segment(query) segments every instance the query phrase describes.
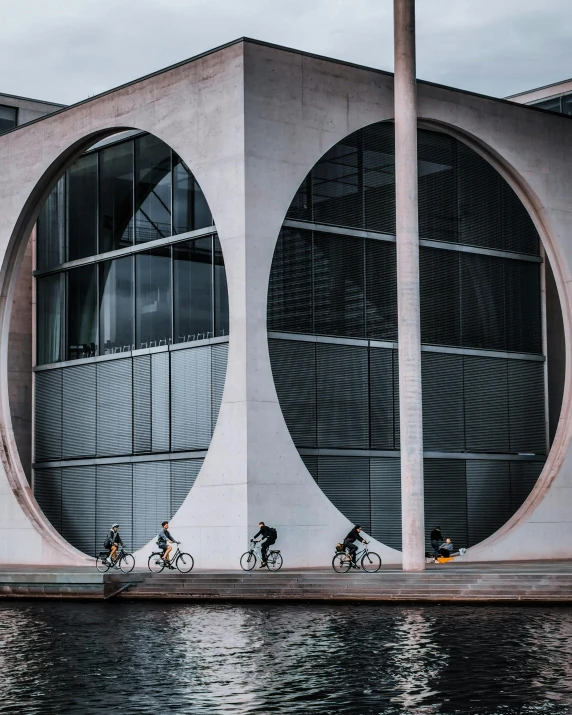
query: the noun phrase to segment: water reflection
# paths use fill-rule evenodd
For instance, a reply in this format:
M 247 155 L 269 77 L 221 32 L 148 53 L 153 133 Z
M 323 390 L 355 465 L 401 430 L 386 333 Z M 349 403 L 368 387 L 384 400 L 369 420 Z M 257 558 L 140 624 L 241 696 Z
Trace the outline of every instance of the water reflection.
M 0 604 L 0 713 L 92 713 L 188 713 L 192 715 L 293 713 L 359 715 L 438 714 L 519 715 L 542 713 L 561 715 L 572 712 L 572 608 L 402 607 L 301 605 L 232 605 L 27 603 Z

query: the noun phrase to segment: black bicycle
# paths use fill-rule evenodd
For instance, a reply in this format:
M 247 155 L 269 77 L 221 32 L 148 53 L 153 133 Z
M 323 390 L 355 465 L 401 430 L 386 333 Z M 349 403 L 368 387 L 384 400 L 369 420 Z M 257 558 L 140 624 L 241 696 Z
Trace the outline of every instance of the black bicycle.
M 123 573 L 128 573 L 132 571 L 135 565 L 135 560 L 132 554 L 125 552 L 122 547 L 118 551 L 115 559 L 113 561 L 110 555 L 110 551 L 101 551 L 96 558 L 96 567 L 99 572 L 104 573 L 108 571 L 111 568 L 118 566 Z
M 361 568 L 368 573 L 376 573 L 381 567 L 382 562 L 380 557 L 377 553 L 367 550 L 367 543 L 363 549 L 356 554 L 356 564 L 360 563 Z M 344 573 L 349 571 L 352 566 L 352 560 L 348 549 L 337 549 L 332 561 L 333 570 L 339 573 Z
M 258 559 L 262 560 L 262 556 L 258 545 L 259 541 L 251 539 L 251 543 L 256 545 L 242 555 L 240 561 L 241 568 L 246 571 L 251 571 L 256 565 Z M 270 550 L 267 555 L 267 559 L 266 564 L 269 570 L 275 571 L 279 571 L 283 564 L 283 560 L 281 555 L 280 550 Z
M 148 563 L 148 567 L 151 572 L 158 573 L 162 572 L 165 567 L 175 567 L 180 573 L 188 573 L 194 568 L 194 559 L 189 553 L 183 552 L 179 549 L 180 542 L 177 542 L 177 549 L 175 553 L 167 563 L 163 556 L 163 552 L 154 552 L 149 556 Z

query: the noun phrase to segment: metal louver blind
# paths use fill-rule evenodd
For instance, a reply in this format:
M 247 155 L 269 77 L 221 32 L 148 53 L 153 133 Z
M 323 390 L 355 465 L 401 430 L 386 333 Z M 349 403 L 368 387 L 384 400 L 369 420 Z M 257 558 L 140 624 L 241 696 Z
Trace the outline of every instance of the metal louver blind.
M 34 470 L 34 496 L 43 513 L 55 529 L 60 533 L 62 529 L 61 522 L 62 505 L 61 504 L 62 493 L 61 472 L 61 468 L 53 468 L 49 469 L 38 469 Z
M 95 555 L 99 550 L 96 545 L 95 526 L 96 480 L 96 470 L 95 466 L 62 467 L 62 536 L 79 550 L 91 556 Z
M 524 261 L 504 259 L 505 279 L 506 325 L 506 349 L 510 351 L 542 354 L 542 329 L 541 306 L 540 264 Z
M 424 500 L 426 543 L 427 550 L 431 548 L 430 539 L 430 532 L 437 526 L 441 526 L 443 538 L 451 538 L 455 549 L 468 547 L 467 492 L 466 469 L 465 460 L 455 459 L 424 459 Z
M 174 351 L 171 355 L 171 446 L 173 451 L 182 451 L 208 448 L 211 436 L 211 346 Z
M 368 363 L 368 352 L 367 347 L 319 343 L 316 345 L 317 359 L 317 403 L 318 447 L 324 447 L 369 448 Z
M 312 232 L 288 228 L 282 228 L 274 254 L 270 277 L 268 299 L 268 329 L 296 333 L 311 333 L 313 329 L 312 262 Z
M 394 392 L 393 349 L 373 348 L 369 350 L 369 391 L 370 413 L 370 441 L 372 449 L 395 449 L 394 403 Z
M 363 149 L 365 222 L 367 229 L 395 235 L 395 221 L 396 217 L 395 200 L 395 141 L 393 124 L 389 122 L 380 122 L 361 129 Z
M 393 382 L 394 388 L 394 439 L 395 449 L 400 449 L 400 418 L 399 395 L 399 373 L 398 350 L 393 350 L 393 372 L 394 378 Z
M 461 343 L 463 347 L 468 347 L 495 350 L 504 350 L 506 343 L 505 318 L 505 280 L 504 263 L 509 260 L 485 255 L 460 253 L 461 271 Z
M 34 458 L 36 462 L 60 459 L 62 455 L 62 369 L 42 371 L 35 373 L 35 419 L 34 430 L 35 443 Z
M 501 178 L 500 197 L 502 222 L 503 244 L 505 250 L 536 255 L 539 255 L 540 242 L 538 233 L 528 212 L 514 191 L 505 180 Z
M 151 452 L 151 365 L 150 354 L 133 357 L 133 450 L 135 454 Z
M 133 546 L 133 487 L 132 464 L 113 464 L 111 465 L 98 465 L 96 475 L 96 545 L 98 551 L 103 549 L 103 544 L 113 523 L 119 523 L 119 533 L 125 545 L 126 550 L 131 550 Z
M 423 344 L 449 346 L 459 346 L 461 342 L 461 324 L 460 275 L 459 267 L 461 254 L 455 251 L 420 246 L 420 300 L 421 340 Z
M 368 339 L 373 339 L 393 341 L 397 339 L 397 299 L 396 276 L 396 244 L 375 240 L 365 240 L 366 280 L 365 310 L 366 320 L 366 331 Z
M 94 364 L 77 366 L 68 367 L 63 370 L 63 439 L 62 454 L 63 458 L 86 457 L 96 456 L 96 372 Z
M 306 468 L 316 482 L 318 482 L 318 457 L 314 455 L 301 455 L 302 460 Z
M 169 354 L 165 352 L 151 355 L 151 452 L 168 452 L 170 443 L 170 432 L 169 401 L 170 395 Z
M 132 415 L 133 411 L 132 392 L 132 359 L 124 359 L 101 362 L 96 364 L 97 381 L 97 456 L 127 455 L 132 453 Z
M 311 173 L 312 181 L 313 214 L 315 222 L 363 229 L 364 224 L 362 190 L 362 169 L 361 132 L 355 132 L 331 148 L 314 167 Z
M 361 337 L 365 336 L 364 313 L 365 309 L 364 282 L 364 239 L 327 234 L 314 233 L 314 332 L 323 335 Z
M 400 472 L 400 460 L 396 458 L 376 458 L 370 458 L 371 523 L 370 532 L 372 536 L 388 546 L 400 550 L 402 546 L 401 493 Z
M 214 344 L 211 349 L 212 392 L 211 416 L 211 430 L 214 431 L 218 418 L 222 399 L 225 381 L 228 358 L 229 343 Z
M 170 463 L 166 460 L 156 462 L 141 462 L 133 464 L 133 548 L 138 549 L 145 545 L 161 528 L 162 521 L 168 520 L 171 508 L 170 487 Z
M 450 242 L 456 242 L 458 238 L 458 213 L 456 163 L 456 142 L 452 137 L 439 133 L 421 130 L 418 133 L 418 166 L 419 234 L 421 238 Z
M 531 452 L 537 454 L 545 454 L 547 450 L 546 435 L 544 385 L 544 364 L 540 362 L 513 360 L 508 360 L 509 423 L 510 433 L 510 451 L 514 453 L 523 452 Z
M 466 461 L 468 536 L 469 534 L 468 546 L 475 545 L 492 534 L 504 524 L 511 517 L 510 498 L 509 461 L 473 460 Z
M 423 440 L 425 450 L 458 451 L 465 451 L 463 380 L 463 356 L 443 353 L 422 352 L 421 357 L 422 372 Z
M 316 343 L 269 339 L 269 350 L 275 386 L 281 410 L 292 439 L 297 447 L 317 447 L 316 379 Z
M 536 462 L 510 461 L 510 509 L 512 514 L 517 511 L 527 498 L 535 485 L 541 473 L 544 466 L 544 462 Z
M 171 462 L 171 507 L 170 511 L 171 517 L 174 516 L 191 490 L 199 473 L 204 461 L 203 459 L 197 459 L 195 460 L 180 460 Z
M 508 392 L 507 360 L 496 358 L 465 356 L 464 361 L 465 426 L 466 434 L 466 450 L 474 452 L 490 452 L 509 453 Z
M 459 212 L 460 234 L 460 242 L 464 244 L 495 249 L 503 249 L 503 244 L 501 217 L 501 196 L 500 192 L 501 178 L 497 171 L 483 158 L 462 143 L 457 142 Z
M 370 534 L 370 501 L 369 478 L 369 459 L 360 457 L 339 457 L 319 456 L 318 461 L 318 484 L 326 495 L 342 513 L 347 518 L 355 524 L 360 524 L 366 532 Z

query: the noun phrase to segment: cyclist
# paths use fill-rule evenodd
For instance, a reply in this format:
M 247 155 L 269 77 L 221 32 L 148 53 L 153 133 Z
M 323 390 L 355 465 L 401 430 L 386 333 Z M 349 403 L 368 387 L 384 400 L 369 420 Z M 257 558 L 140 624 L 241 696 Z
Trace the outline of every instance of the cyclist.
M 359 535 L 362 529 L 360 525 L 355 525 L 345 538 L 343 544 L 344 548 L 350 552 L 351 565 L 356 569 L 359 569 L 356 563 L 356 555 L 358 548 L 354 543 L 356 540 L 367 545 L 368 542 Z
M 108 549 L 110 553 L 108 557 L 110 563 L 113 564 L 115 563 L 118 546 L 123 546 L 123 543 L 118 531 L 120 525 L 116 523 L 112 525 L 112 526 L 104 543 L 104 548 Z
M 172 536 L 169 531 L 169 525 L 167 521 L 163 521 L 162 524 L 162 528 L 158 535 L 157 544 L 158 548 L 162 551 L 162 556 L 168 568 L 174 569 L 169 560 L 169 555 L 173 546 L 169 544 L 178 543 Z
M 259 524 L 259 530 L 253 538 L 253 542 L 258 536 L 262 536 L 264 540 L 261 545 L 261 553 L 262 561 L 259 568 L 263 568 L 267 566 L 267 556 L 268 548 L 276 542 L 277 536 L 277 532 L 275 528 L 266 526 L 264 522 L 260 521 Z

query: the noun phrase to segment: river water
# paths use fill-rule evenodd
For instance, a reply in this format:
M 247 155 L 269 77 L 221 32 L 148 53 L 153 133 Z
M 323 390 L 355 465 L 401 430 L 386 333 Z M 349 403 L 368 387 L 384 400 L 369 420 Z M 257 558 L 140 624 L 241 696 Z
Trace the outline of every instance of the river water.
M 329 605 L 250 605 L 90 603 L 32 602 L 0 602 L 0 714 L 91 713 L 155 714 L 160 713 L 268 715 L 275 713 L 377 715 L 457 713 L 493 714 L 572 713 L 572 608 L 509 607 Z

